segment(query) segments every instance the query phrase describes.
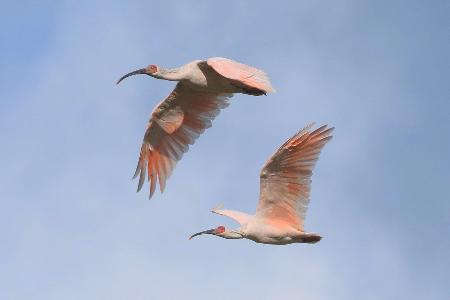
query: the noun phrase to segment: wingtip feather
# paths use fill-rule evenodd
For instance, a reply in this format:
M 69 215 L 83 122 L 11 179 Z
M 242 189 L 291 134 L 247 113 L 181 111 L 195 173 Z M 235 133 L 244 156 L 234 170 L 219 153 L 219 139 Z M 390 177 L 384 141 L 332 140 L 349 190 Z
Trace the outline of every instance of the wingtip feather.
M 137 191 L 138 193 L 141 190 L 145 180 L 146 176 L 146 168 L 147 168 L 145 164 L 143 164 L 141 168 L 140 174 L 139 177 L 139 181 Z
M 133 177 L 132 175 L 132 180 L 133 180 L 139 175 L 140 169 L 140 165 L 138 162 L 138 164 L 135 171 Z

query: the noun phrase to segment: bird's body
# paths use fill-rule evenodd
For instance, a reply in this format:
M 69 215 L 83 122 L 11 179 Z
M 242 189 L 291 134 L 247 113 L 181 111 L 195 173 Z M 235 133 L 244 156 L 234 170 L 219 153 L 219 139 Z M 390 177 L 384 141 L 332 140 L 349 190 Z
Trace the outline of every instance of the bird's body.
M 307 233 L 297 228 L 289 226 L 283 227 L 279 227 L 275 225 L 269 224 L 257 218 L 253 218 L 250 223 L 244 226 L 239 229 L 242 233 L 243 237 L 254 241 L 258 243 L 284 245 L 284 244 L 299 243 L 313 243 L 317 242 L 322 238 L 318 234 L 312 233 Z
M 204 91 L 220 93 L 235 93 L 240 92 L 235 88 L 230 85 L 229 80 L 223 80 L 223 77 L 216 72 L 208 65 L 204 61 L 196 60 L 185 65 L 175 70 L 171 69 L 166 69 L 165 71 L 168 78 L 173 78 L 178 81 L 182 82 L 191 89 L 199 91 Z M 175 73 L 177 75 L 170 76 Z
M 333 129 L 323 126 L 311 132 L 309 125 L 300 131 L 282 145 L 266 163 L 260 174 L 260 197 L 258 206 L 255 214 L 251 215 L 236 211 L 215 208 L 211 212 L 232 218 L 242 226 L 236 230 L 229 230 L 222 226 L 194 234 L 191 238 L 201 234 L 211 234 L 230 239 L 237 239 L 246 238 L 260 243 L 281 245 L 295 243 L 315 243 L 321 240 L 321 235 L 304 232 L 304 221 L 309 201 L 310 186 L 312 171 L 322 148 L 331 138 L 331 133 Z
M 220 110 L 228 106 L 230 97 L 235 93 L 243 93 L 258 96 L 274 91 L 266 74 L 261 70 L 224 58 L 211 58 L 206 60 L 197 60 L 175 69 L 165 69 L 152 65 L 127 74 L 120 79 L 118 83 L 128 76 L 139 74 L 146 74 L 159 79 L 178 81 L 177 85 L 170 95 L 155 107 L 148 122 L 141 149 L 139 161 L 134 177 L 139 176 L 138 192 L 141 189 L 147 175 L 150 182 L 150 198 L 155 190 L 157 181 L 159 181 L 161 193 L 164 189 L 166 181 L 171 174 L 177 162 L 205 129 L 211 126 L 212 120 L 219 114 Z
M 159 69 L 159 74 L 155 74 L 155 78 L 178 81 L 184 84 L 193 90 L 212 93 L 225 94 L 241 93 L 255 95 L 261 95 L 274 91 L 265 73 L 255 68 L 224 58 L 211 58 L 207 60 L 196 60 L 175 69 Z

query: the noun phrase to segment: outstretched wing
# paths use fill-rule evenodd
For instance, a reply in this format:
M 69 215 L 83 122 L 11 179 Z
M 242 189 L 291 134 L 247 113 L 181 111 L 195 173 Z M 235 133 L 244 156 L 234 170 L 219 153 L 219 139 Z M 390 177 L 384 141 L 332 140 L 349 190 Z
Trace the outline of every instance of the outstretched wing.
M 222 209 L 221 205 L 211 210 L 213 213 L 228 217 L 234 220 L 241 225 L 244 225 L 248 223 L 253 216 L 247 214 L 242 212 L 229 210 Z
M 255 68 L 232 60 L 224 58 L 218 57 L 214 57 L 216 58 L 211 58 L 206 61 L 209 66 L 213 68 L 216 72 L 225 77 L 229 79 L 237 81 L 249 87 L 261 90 L 267 93 L 270 92 L 275 92 L 275 89 L 273 88 L 267 75 L 264 71 Z
M 266 163 L 260 174 L 260 198 L 255 217 L 263 219 L 267 222 L 279 227 L 293 227 L 299 230 L 303 231 L 304 220 L 309 202 L 310 187 L 312 172 L 321 150 L 326 143 L 332 138 L 331 133 L 334 128 L 329 128 L 325 125 L 311 132 L 310 130 L 312 123 L 310 125 L 301 130 L 282 145 L 272 156 Z
M 155 108 L 148 123 L 140 153 L 139 161 L 133 178 L 139 177 L 138 191 L 142 188 L 147 174 L 150 185 L 150 199 L 155 191 L 157 181 L 159 181 L 160 191 L 163 192 L 165 187 L 166 181 L 171 174 L 177 162 L 200 135 L 204 130 L 212 125 L 212 120 L 219 114 L 220 110 L 228 106 L 231 94 L 222 94 L 197 91 L 192 89 L 180 82 L 176 86 L 170 95 Z

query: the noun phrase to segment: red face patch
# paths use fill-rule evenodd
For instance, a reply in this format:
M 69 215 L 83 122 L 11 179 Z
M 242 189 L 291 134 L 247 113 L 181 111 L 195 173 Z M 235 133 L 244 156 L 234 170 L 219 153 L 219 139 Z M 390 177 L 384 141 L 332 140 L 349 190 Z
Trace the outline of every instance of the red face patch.
M 155 65 L 150 65 L 147 67 L 147 71 L 152 74 L 157 72 L 157 66 Z
M 225 228 L 224 226 L 220 226 L 218 227 L 217 227 L 215 231 L 217 231 L 214 233 L 218 234 L 222 234 L 221 233 L 225 232 Z

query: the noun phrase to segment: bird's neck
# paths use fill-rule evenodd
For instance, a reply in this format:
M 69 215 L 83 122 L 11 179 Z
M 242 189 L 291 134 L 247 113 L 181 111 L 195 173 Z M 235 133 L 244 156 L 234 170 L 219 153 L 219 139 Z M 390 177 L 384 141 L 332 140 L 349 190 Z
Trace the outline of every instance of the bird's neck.
M 182 80 L 186 78 L 186 73 L 183 68 L 175 68 L 173 69 L 160 69 L 158 73 L 158 78 L 167 80 L 172 81 L 178 81 Z

